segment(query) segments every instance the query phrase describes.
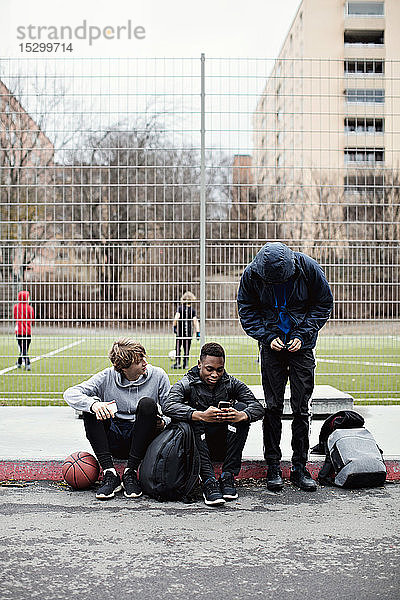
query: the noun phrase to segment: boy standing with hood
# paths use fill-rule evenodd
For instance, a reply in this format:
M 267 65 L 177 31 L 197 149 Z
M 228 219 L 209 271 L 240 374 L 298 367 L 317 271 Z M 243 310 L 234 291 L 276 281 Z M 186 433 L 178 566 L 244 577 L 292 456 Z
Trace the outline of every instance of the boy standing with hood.
M 147 361 L 145 348 L 139 343 L 128 338 L 119 338 L 113 345 L 108 355 L 113 366 L 94 375 L 89 380 L 68 389 L 64 392 L 64 399 L 74 409 L 82 411 L 86 435 L 103 470 L 103 482 L 96 494 L 97 499 L 110 499 L 123 488 L 125 497 L 136 498 L 143 494 L 137 476 L 137 470 L 151 441 L 161 432 L 169 420 L 162 416 L 160 405 L 168 395 L 170 388 L 168 376 L 163 369 L 150 365 Z M 127 465 L 121 480 L 114 467 L 113 457 L 127 460 Z
M 266 405 L 263 427 L 265 459 L 268 465 L 267 488 L 276 491 L 283 488 L 282 473 L 280 467 L 281 453 L 280 446 L 285 386 L 289 378 L 291 395 L 290 401 L 293 415 L 292 428 L 292 466 L 290 478 L 295 485 L 306 491 L 315 491 L 316 485 L 305 466 L 308 459 L 310 418 L 309 403 L 313 392 L 315 363 L 314 353 L 318 332 L 328 320 L 333 307 L 333 298 L 329 285 L 319 264 L 304 253 L 293 251 L 283 243 L 273 242 L 264 245 L 244 271 L 241 280 L 237 298 L 240 321 L 245 332 L 259 342 L 261 353 L 261 373 Z
M 29 291 L 20 291 L 17 296 L 18 301 L 13 308 L 13 315 L 16 323 L 15 328 L 16 337 L 20 352 L 17 362 L 17 368 L 21 368 L 23 363 L 27 371 L 31 371 L 30 360 L 28 354 L 29 347 L 31 342 L 31 327 L 34 320 L 34 309 L 29 303 Z

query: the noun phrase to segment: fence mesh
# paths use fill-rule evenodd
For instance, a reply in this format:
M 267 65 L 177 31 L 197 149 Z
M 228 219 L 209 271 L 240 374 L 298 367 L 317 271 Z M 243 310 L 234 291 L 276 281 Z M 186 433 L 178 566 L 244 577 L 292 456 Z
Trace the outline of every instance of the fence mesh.
M 266 241 L 281 241 L 314 257 L 323 266 L 335 297 L 334 315 L 321 333 L 317 351 L 317 383 L 333 385 L 360 400 L 388 402 L 399 398 L 399 221 L 400 201 L 399 158 L 399 61 L 380 61 L 281 59 L 221 59 L 200 57 L 187 59 L 9 59 L 1 61 L 1 126 L 0 199 L 1 219 L 0 282 L 1 403 L 61 403 L 63 389 L 108 366 L 107 353 L 114 339 L 125 334 L 142 341 L 152 362 L 164 368 L 174 383 L 185 371 L 175 368 L 173 318 L 186 290 L 196 295 L 192 304 L 200 323 L 201 341 L 220 341 L 227 351 L 227 369 L 250 384 L 260 383 L 257 343 L 244 334 L 237 318 L 236 293 L 242 271 Z M 29 291 L 35 317 L 30 348 L 31 370 L 17 367 L 14 309 L 19 291 Z M 201 344 L 193 337 L 188 366 L 196 364 Z

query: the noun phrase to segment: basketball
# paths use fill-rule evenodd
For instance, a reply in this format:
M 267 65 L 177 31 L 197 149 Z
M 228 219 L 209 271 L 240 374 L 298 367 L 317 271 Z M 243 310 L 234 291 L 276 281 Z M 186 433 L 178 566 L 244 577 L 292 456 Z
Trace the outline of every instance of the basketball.
M 88 452 L 83 451 L 79 451 L 73 453 L 66 458 L 62 466 L 62 474 L 64 479 L 69 485 L 75 489 L 85 489 L 89 487 L 97 480 L 100 469 L 96 458 Z

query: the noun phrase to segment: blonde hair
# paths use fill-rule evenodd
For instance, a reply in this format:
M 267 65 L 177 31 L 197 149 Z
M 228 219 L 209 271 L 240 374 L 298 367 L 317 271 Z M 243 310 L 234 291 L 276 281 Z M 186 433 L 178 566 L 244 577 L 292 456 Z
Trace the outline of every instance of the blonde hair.
M 142 344 L 129 338 L 120 338 L 115 341 L 108 355 L 110 360 L 114 367 L 118 372 L 122 372 L 125 369 L 130 367 L 134 363 L 138 364 L 142 359 L 146 357 L 146 350 Z
M 181 298 L 181 302 L 185 302 L 189 303 L 196 300 L 196 296 L 191 292 L 190 291 L 186 291 L 182 296 Z

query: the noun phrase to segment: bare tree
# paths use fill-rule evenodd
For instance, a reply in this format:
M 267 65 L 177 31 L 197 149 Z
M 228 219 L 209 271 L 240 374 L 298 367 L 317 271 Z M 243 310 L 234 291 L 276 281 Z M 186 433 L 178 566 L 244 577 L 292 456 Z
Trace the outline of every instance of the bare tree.
M 38 77 L 29 79 L 29 86 L 22 75 L 17 75 L 6 85 L 0 80 L 1 103 L 0 108 L 0 140 L 1 144 L 0 165 L 0 216 L 2 224 L 2 240 L 9 240 L 2 250 L 2 263 L 1 272 L 3 281 L 12 280 L 19 282 L 24 281 L 26 272 L 35 257 L 37 249 L 46 240 L 49 227 L 44 226 L 52 219 L 54 199 L 54 185 L 56 169 L 55 155 L 57 151 L 66 146 L 80 127 L 80 122 L 75 122 L 76 129 L 67 133 L 64 128 L 57 125 L 54 120 L 60 111 L 61 106 L 65 107 L 65 90 L 56 79 L 47 78 L 42 84 Z M 51 135 L 46 133 L 47 129 L 51 130 Z

